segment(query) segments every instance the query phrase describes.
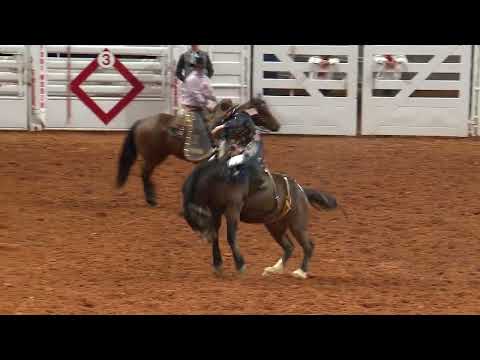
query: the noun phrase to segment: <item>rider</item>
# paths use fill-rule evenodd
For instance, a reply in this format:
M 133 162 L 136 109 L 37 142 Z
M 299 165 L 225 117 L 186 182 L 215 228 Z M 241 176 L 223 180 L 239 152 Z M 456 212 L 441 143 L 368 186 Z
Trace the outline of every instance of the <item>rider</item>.
M 233 156 L 228 160 L 227 165 L 230 168 L 238 169 L 242 167 L 249 168 L 253 177 L 253 183 L 258 191 L 266 188 L 266 184 L 262 176 L 265 168 L 263 161 L 263 143 L 260 134 L 255 125 L 251 117 L 256 114 L 256 110 L 252 109 L 241 111 L 237 111 L 239 107 L 235 107 L 230 110 L 223 123 L 212 130 L 212 135 L 214 136 L 223 130 L 223 135 L 222 146 L 229 146 Z
M 209 100 L 216 102 L 216 98 L 213 94 L 213 91 L 208 78 L 204 73 L 205 61 L 202 56 L 195 54 L 192 58 L 191 65 L 193 69 L 185 80 L 182 90 L 182 105 L 188 108 L 195 109 L 206 109 Z
M 208 133 L 205 122 L 205 115 L 207 111 L 209 100 L 215 103 L 217 100 L 213 93 L 213 91 L 209 80 L 204 71 L 205 65 L 204 57 L 197 54 L 193 56 L 191 65 L 193 69 L 189 75 L 188 75 L 182 88 L 182 104 L 185 109 L 194 113 L 196 127 L 203 127 L 206 132 Z

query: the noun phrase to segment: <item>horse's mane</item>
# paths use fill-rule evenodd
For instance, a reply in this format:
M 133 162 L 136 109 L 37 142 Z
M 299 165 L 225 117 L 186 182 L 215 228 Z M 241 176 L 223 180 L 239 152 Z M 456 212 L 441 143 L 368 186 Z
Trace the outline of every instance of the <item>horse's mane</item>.
M 189 203 L 193 203 L 194 201 L 195 189 L 197 185 L 199 180 L 212 166 L 212 164 L 216 162 L 216 160 L 211 161 L 206 161 L 202 162 L 195 167 L 192 172 L 187 178 L 183 186 L 182 191 L 184 199 L 184 206 Z
M 208 204 L 199 202 L 195 197 L 197 193 L 203 193 L 206 191 L 215 191 L 210 188 L 215 183 L 243 183 L 246 179 L 246 173 L 242 172 L 234 177 L 232 177 L 227 165 L 228 157 L 220 159 L 215 159 L 211 161 L 205 161 L 196 166 L 192 172 L 185 181 L 182 188 L 183 200 L 183 214 L 190 226 L 194 229 L 198 229 L 199 227 L 196 221 L 196 216 L 200 212 L 204 213 L 209 211 Z M 205 179 L 204 186 L 199 187 L 199 181 Z M 206 189 L 207 186 L 211 189 Z

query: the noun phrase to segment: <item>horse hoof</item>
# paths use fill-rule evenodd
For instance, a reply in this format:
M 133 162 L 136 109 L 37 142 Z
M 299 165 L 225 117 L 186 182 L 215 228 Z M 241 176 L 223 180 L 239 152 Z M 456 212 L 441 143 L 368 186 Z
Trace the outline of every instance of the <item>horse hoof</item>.
M 263 276 L 265 276 L 271 274 L 282 274 L 284 270 L 284 267 L 283 260 L 281 257 L 274 266 L 268 267 L 264 269 Z
M 298 269 L 293 272 L 292 271 L 292 276 L 299 279 L 307 279 L 308 276 L 306 272 L 305 273 L 302 269 Z
M 270 268 L 266 268 L 266 270 L 265 268 L 262 274 L 262 276 L 266 277 L 267 276 L 274 274 L 274 272 L 270 270 L 268 269 Z
M 149 201 L 147 201 L 147 205 L 148 204 L 150 208 L 154 208 L 157 207 L 158 203 L 157 205 L 157 202 Z
M 215 276 L 219 277 L 223 276 L 223 267 L 221 266 L 217 267 L 215 267 L 213 271 Z
M 274 267 L 268 267 L 266 268 L 265 268 L 263 273 L 262 276 L 266 276 L 274 274 L 281 274 L 283 273 L 283 269 L 279 269 Z
M 208 244 L 212 244 L 213 241 L 212 240 L 211 236 L 209 236 L 209 234 L 200 233 L 199 235 L 201 243 Z
M 246 270 L 246 264 L 243 264 L 245 265 L 241 265 L 243 266 L 237 270 L 239 274 L 244 274 Z

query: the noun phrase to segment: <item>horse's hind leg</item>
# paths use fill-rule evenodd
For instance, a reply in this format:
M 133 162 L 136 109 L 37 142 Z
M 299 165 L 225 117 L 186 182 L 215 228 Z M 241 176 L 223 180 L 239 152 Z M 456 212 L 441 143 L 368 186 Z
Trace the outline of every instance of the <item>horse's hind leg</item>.
M 144 192 L 146 201 L 151 207 L 155 207 L 157 205 L 155 189 L 153 182 L 151 181 L 151 177 L 153 173 L 154 167 L 155 169 L 155 164 L 146 160 L 145 161 L 142 171 L 142 176 Z
M 240 220 L 241 205 L 237 204 L 237 206 L 233 205 L 228 208 L 225 214 L 227 222 L 227 239 L 233 254 L 234 259 L 236 268 L 239 273 L 243 273 L 246 268 L 244 259 L 240 252 L 236 238 L 237 234 L 238 224 Z
M 314 244 L 310 239 L 307 230 L 306 224 L 302 220 L 297 222 L 290 222 L 290 229 L 293 235 L 302 247 L 304 254 L 303 260 L 300 268 L 296 270 L 292 273 L 293 276 L 302 279 L 306 279 L 309 268 L 309 263 L 313 253 L 314 248 Z
M 223 262 L 219 245 L 219 231 L 221 224 L 221 214 L 219 215 L 215 215 L 213 220 L 214 224 L 213 223 L 214 227 L 211 240 L 212 240 L 212 247 L 213 265 L 215 274 L 220 275 L 223 273 Z
M 151 179 L 154 169 L 165 160 L 169 156 L 162 156 L 154 160 L 149 159 L 145 159 L 142 172 L 142 176 L 145 198 L 147 203 L 152 207 L 157 206 L 156 195 L 155 187 Z
M 287 226 L 285 222 L 279 222 L 281 223 L 270 224 L 266 224 L 265 226 L 272 236 L 282 248 L 284 252 L 283 256 L 282 256 L 274 266 L 268 267 L 264 269 L 263 276 L 276 273 L 283 273 L 284 268 L 288 260 L 291 256 L 293 252 L 294 246 L 288 235 L 287 230 Z

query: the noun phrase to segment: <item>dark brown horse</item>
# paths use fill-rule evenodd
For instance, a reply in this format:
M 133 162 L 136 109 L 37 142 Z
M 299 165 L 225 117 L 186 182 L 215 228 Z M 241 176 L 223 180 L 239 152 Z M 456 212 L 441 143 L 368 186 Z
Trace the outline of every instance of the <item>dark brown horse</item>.
M 125 138 L 118 165 L 117 184 L 119 188 L 125 184 L 128 178 L 130 170 L 139 155 L 143 158 L 144 162 L 142 172 L 145 199 L 150 206 L 157 206 L 154 184 L 150 181 L 154 169 L 171 155 L 188 162 L 184 154 L 185 142 L 185 136 L 182 132 L 182 117 L 163 113 L 137 121 L 132 127 Z M 256 109 L 258 114 L 251 117 L 256 125 L 275 132 L 279 130 L 280 124 L 272 114 L 263 100 L 259 98 L 252 98 L 251 100 L 240 106 L 238 110 Z M 209 130 L 224 116 L 227 109 L 231 108 L 233 104 L 230 100 L 222 100 L 207 118 Z
M 250 194 L 250 181 L 248 175 L 237 179 L 231 177 L 226 165 L 226 158 L 202 163 L 196 167 L 183 185 L 183 216 L 192 229 L 212 244 L 213 264 L 216 274 L 221 273 L 223 263 L 219 246 L 219 231 L 222 216 L 225 216 L 227 224 L 227 239 L 232 251 L 237 271 L 243 272 L 245 268 L 245 263 L 236 241 L 236 233 L 240 222 L 264 224 L 272 236 L 282 248 L 284 252 L 283 256 L 274 266 L 265 268 L 264 275 L 275 273 L 282 273 L 285 266 L 293 251 L 293 244 L 287 232 L 291 232 L 302 248 L 304 253 L 303 261 L 300 268 L 293 272 L 293 276 L 303 279 L 307 278 L 309 262 L 313 252 L 314 244 L 309 238 L 307 228 L 309 221 L 309 204 L 318 209 L 333 209 L 337 207 L 336 199 L 328 194 L 310 189 L 303 189 L 295 180 L 280 174 L 265 174 L 266 180 L 269 185 L 266 189 Z

